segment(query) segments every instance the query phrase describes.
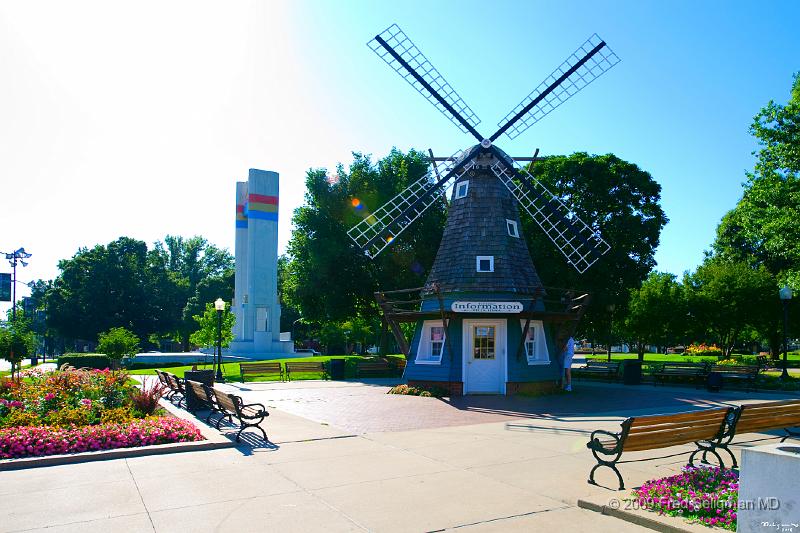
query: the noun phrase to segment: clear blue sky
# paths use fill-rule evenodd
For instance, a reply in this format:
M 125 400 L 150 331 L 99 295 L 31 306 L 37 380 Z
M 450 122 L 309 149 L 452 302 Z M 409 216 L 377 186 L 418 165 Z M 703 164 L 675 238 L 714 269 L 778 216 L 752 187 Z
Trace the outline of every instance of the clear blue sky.
M 326 1 L 222 4 L 210 1 L 122 4 L 87 1 L 65 4 L 54 0 L 45 6 L 13 1 L 0 5 L 0 67 L 9 81 L 0 87 L 0 168 L 3 208 L 0 212 L 0 250 L 7 251 L 22 245 L 35 254 L 20 280 L 55 276 L 57 259 L 71 256 L 79 248 L 126 235 L 151 242 L 167 234 L 200 235 L 233 250 L 234 182 L 245 178 L 249 166 L 281 172 L 280 248 L 289 240 L 291 211 L 302 202 L 305 169 L 350 162 L 350 150 L 382 156 L 392 147 L 428 149 L 444 155 L 473 143 L 387 67 L 364 44 L 394 21 L 399 24 L 482 119 L 479 131 L 489 135 L 508 111 L 595 31 L 623 58 L 619 65 L 515 140 L 497 143 L 511 155 L 529 155 L 537 146 L 543 154 L 612 152 L 650 172 L 663 187 L 662 204 L 669 218 L 657 253 L 658 269 L 679 274 L 698 265 L 712 240 L 719 218 L 737 202 L 755 145 L 747 130 L 754 114 L 770 99 L 785 102 L 793 72 L 800 70 L 800 2 L 488 2 L 468 1 L 384 2 Z

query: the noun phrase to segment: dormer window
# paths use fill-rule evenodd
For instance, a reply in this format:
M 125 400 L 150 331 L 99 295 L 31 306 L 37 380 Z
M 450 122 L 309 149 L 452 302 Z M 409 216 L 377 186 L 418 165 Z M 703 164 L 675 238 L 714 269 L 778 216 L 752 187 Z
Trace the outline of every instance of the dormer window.
M 468 189 L 468 185 L 469 181 L 465 180 L 457 183 L 455 193 L 455 199 L 459 199 L 463 198 L 467 196 Z
M 494 272 L 494 256 L 476 256 L 476 268 L 477 272 Z
M 507 229 L 509 236 L 519 238 L 518 224 L 515 220 L 506 219 Z

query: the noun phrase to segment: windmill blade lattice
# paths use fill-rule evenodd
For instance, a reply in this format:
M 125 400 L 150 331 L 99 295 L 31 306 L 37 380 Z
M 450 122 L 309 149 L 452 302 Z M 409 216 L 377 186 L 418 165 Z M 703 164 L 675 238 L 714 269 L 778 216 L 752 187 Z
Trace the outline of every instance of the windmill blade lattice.
M 598 230 L 591 228 L 572 211 L 556 196 L 549 191 L 543 184 L 512 160 L 513 167 L 509 167 L 504 158 L 490 167 L 492 171 L 509 190 L 521 205 L 552 241 L 567 260 L 579 273 L 583 273 L 603 255 L 610 250 L 610 246 L 601 236 Z
M 475 164 L 471 160 L 465 165 L 464 160 L 473 154 L 462 151 L 458 151 L 445 161 L 431 163 L 435 167 L 374 212 L 368 215 L 348 231 L 349 237 L 371 258 L 375 257 L 388 246 L 410 225 L 424 214 L 424 212 L 442 198 L 435 192 L 447 187 L 448 182 L 461 176 Z M 436 180 L 437 171 L 443 178 Z
M 482 138 L 475 128 L 481 121 L 478 117 L 446 80 L 397 25 L 394 24 L 367 43 L 372 50 L 415 89 L 434 105 L 445 116 L 465 133 L 470 133 L 480 141 Z
M 557 68 L 535 89 L 498 123 L 500 129 L 490 139 L 494 141 L 505 132 L 511 140 L 515 138 L 604 73 L 620 62 L 619 58 L 598 35 L 594 34 Z

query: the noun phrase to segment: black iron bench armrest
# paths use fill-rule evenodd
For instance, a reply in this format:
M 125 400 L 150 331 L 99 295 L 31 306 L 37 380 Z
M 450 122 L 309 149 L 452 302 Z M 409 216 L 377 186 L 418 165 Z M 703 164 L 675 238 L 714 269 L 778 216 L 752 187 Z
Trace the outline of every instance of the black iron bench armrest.
M 598 452 L 605 455 L 610 455 L 617 454 L 620 450 L 623 441 L 621 433 L 614 433 L 603 430 L 596 430 L 591 433 L 589 442 L 586 445 L 590 450 Z M 608 436 L 615 440 L 614 448 L 606 448 L 596 436 L 597 434 Z
M 260 403 L 253 403 L 240 406 L 240 415 L 244 418 L 250 419 L 263 418 L 269 415 L 264 405 Z M 256 408 L 257 406 L 256 413 L 251 415 L 245 414 L 245 409 L 252 408 Z

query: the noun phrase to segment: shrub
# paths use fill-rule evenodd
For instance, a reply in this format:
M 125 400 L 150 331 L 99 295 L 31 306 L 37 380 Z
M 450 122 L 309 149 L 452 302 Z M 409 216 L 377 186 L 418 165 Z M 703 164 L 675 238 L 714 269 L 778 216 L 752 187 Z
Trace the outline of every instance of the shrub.
M 57 367 L 61 368 L 65 363 L 75 368 L 90 368 L 102 370 L 111 367 L 111 360 L 106 354 L 78 354 L 72 353 L 59 356 L 57 360 Z
M 435 387 L 430 387 L 426 389 L 416 387 L 412 387 L 405 384 L 401 384 L 394 387 L 388 391 L 388 394 L 407 395 L 426 397 L 434 397 L 438 398 L 446 396 L 446 392 L 443 388 Z
M 129 408 L 123 407 L 103 410 L 101 414 L 101 424 L 110 424 L 114 423 L 119 424 L 127 424 L 134 420 L 134 415 Z
M 123 357 L 135 355 L 139 349 L 139 339 L 133 332 L 121 327 L 110 328 L 107 332 L 100 333 L 98 340 L 98 349 L 107 355 L 113 362 L 115 367 Z
M 80 426 L 90 425 L 97 420 L 97 416 L 92 409 L 91 403 L 87 403 L 84 407 L 66 408 L 51 412 L 47 415 L 45 420 L 48 425 L 61 427 Z
M 155 380 L 151 380 L 142 384 L 141 390 L 136 390 L 132 392 L 130 397 L 133 407 L 144 415 L 152 415 L 158 406 L 160 398 L 165 394 L 166 390 L 162 384 Z
M 0 427 L 5 428 L 36 426 L 43 424 L 41 418 L 34 412 L 26 411 L 19 409 L 11 409 L 5 417 L 0 420 Z

